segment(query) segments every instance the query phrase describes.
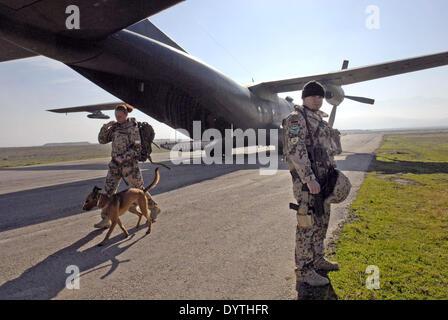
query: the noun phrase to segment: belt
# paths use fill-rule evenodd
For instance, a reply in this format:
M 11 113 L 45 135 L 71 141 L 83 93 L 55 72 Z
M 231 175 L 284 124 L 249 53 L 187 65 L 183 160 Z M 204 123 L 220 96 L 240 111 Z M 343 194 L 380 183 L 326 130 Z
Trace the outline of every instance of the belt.
M 133 160 L 124 160 L 120 163 L 118 163 L 113 157 L 111 160 L 112 164 L 113 163 L 117 166 L 121 167 L 124 166 L 128 165 L 133 163 Z M 136 162 L 138 163 L 137 160 Z

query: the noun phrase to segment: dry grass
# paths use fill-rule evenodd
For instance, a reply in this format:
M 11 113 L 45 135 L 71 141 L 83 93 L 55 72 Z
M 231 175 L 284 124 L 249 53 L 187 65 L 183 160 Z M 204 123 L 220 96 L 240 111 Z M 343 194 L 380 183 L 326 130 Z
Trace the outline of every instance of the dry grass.
M 90 144 L 92 145 L 62 146 L 23 147 L 11 148 L 0 148 L 0 167 L 12 167 L 34 165 L 66 161 L 81 160 L 99 158 L 106 158 L 110 157 L 111 149 L 111 144 L 104 145 L 96 144 Z M 167 151 L 164 149 L 159 149 L 153 145 L 153 151 L 154 153 Z

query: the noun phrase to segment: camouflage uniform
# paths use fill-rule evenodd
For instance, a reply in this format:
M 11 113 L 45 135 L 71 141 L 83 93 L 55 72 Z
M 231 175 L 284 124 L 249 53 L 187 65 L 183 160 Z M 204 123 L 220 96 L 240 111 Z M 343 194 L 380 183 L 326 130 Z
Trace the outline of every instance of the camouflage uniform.
M 144 186 L 142 175 L 138 163 L 138 158 L 141 151 L 141 144 L 139 131 L 137 122 L 135 118 L 128 118 L 123 124 L 115 123 L 112 125 L 103 125 L 98 136 L 98 140 L 100 144 L 106 144 L 112 141 L 112 150 L 111 154 L 112 160 L 108 163 L 109 169 L 105 183 L 105 191 L 108 195 L 112 195 L 117 191 L 121 178 L 124 177 L 131 187 L 142 189 Z M 157 207 L 157 203 L 153 200 L 148 192 L 146 194 L 148 199 L 149 207 Z M 120 164 L 114 160 L 119 156 L 124 161 Z M 153 215 L 151 218 L 155 218 Z
M 299 205 L 304 201 L 308 200 L 308 207 L 312 208 L 314 204 L 314 197 L 307 191 L 302 191 L 303 185 L 316 178 L 311 165 L 307 150 L 307 145 L 310 146 L 311 142 L 307 132 L 307 127 L 305 119 L 302 114 L 305 111 L 303 106 L 296 106 L 295 110 L 283 121 L 284 138 L 283 142 L 285 159 L 288 164 L 289 170 L 297 174 L 293 174 L 293 194 Z M 324 213 L 321 217 L 313 214 L 312 219 L 313 221 L 312 226 L 307 228 L 297 225 L 296 234 L 295 263 L 298 271 L 303 273 L 313 268 L 313 263 L 324 257 L 324 244 L 330 216 L 330 204 L 324 201 Z M 327 122 L 321 119 L 326 114 L 321 111 L 313 111 L 307 108 L 306 113 L 312 134 L 316 133 L 319 125 L 320 128 L 317 136 L 313 135 L 314 144 L 320 144 L 326 151 L 328 155 L 328 161 L 327 166 L 337 167 L 333 156 L 341 153 L 340 134 L 337 130 L 330 128 Z M 321 163 L 317 163 L 318 176 L 322 176 L 325 172 L 325 166 Z

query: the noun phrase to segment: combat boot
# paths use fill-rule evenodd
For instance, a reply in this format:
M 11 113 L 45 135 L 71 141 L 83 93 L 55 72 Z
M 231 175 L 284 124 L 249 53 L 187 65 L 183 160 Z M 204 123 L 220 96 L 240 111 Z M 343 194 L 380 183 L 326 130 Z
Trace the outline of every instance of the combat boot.
M 109 219 L 104 219 L 98 223 L 94 225 L 95 228 L 102 229 L 106 229 L 110 227 L 111 225 L 111 223 Z
M 303 272 L 299 278 L 299 282 L 307 283 L 308 285 L 313 286 L 324 286 L 329 284 L 329 279 L 323 277 L 316 273 L 314 269 L 311 269 L 311 270 Z
M 339 270 L 339 266 L 338 263 L 334 262 L 330 262 L 323 257 L 313 264 L 315 269 L 317 270 L 330 271 L 335 271 Z

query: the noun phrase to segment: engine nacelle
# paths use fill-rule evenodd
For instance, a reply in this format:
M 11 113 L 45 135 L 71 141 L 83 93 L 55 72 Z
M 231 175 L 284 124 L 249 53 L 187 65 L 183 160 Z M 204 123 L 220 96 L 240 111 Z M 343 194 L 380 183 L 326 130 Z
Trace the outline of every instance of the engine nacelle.
M 105 114 L 100 111 L 95 111 L 92 113 L 87 115 L 88 118 L 93 119 L 107 119 L 111 118 L 109 116 Z
M 325 85 L 326 93 L 326 100 L 330 105 L 337 106 L 341 104 L 344 99 L 345 95 L 344 90 L 340 87 L 342 86 L 329 85 Z

